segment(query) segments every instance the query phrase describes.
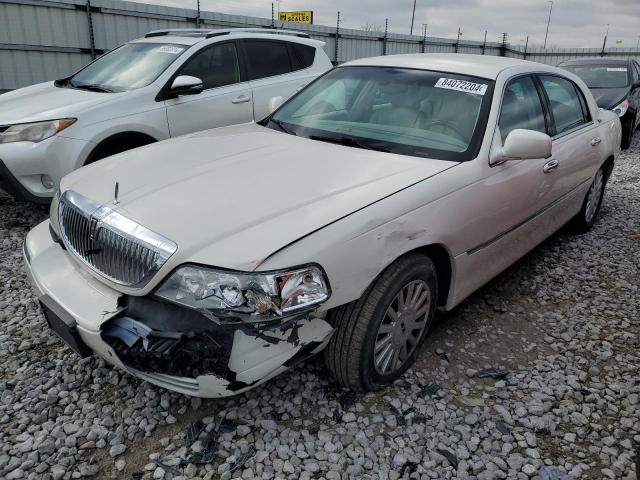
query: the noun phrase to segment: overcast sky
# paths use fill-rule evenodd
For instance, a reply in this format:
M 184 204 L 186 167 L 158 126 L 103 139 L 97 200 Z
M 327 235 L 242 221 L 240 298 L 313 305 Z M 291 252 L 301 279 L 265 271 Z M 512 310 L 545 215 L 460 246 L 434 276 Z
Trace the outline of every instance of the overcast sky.
M 482 40 L 486 29 L 489 41 L 498 41 L 502 32 L 508 32 L 511 44 L 523 44 L 528 34 L 530 45 L 543 45 L 550 4 L 547 0 L 417 0 L 414 34 L 421 34 L 423 24 L 428 24 L 428 34 L 434 36 L 455 37 L 458 27 L 463 31 L 463 39 Z M 548 45 L 560 47 L 601 47 L 607 24 L 611 24 L 607 46 L 636 47 L 640 33 L 640 0 L 554 0 L 548 41 Z M 280 0 L 280 10 L 314 10 L 314 24 L 335 25 L 337 10 L 341 11 L 341 23 L 344 27 L 359 28 L 366 24 L 384 26 L 385 18 L 389 18 L 390 32 L 409 33 L 413 0 Z M 224 13 L 271 18 L 271 0 L 201 0 L 201 9 Z M 196 0 L 144 0 L 144 2 L 195 9 Z

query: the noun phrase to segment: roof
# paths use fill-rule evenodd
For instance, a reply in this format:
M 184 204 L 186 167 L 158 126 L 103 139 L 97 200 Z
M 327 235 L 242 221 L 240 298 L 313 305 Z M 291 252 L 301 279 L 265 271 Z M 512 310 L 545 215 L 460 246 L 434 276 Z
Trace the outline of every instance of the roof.
M 559 66 L 589 65 L 627 65 L 632 61 L 629 59 L 610 58 L 596 57 L 591 57 L 593 58 L 588 58 L 568 60 L 560 63 Z
M 240 28 L 218 29 L 206 29 L 167 29 L 151 31 L 142 38 L 137 39 L 132 42 L 141 43 L 170 43 L 190 46 L 211 38 L 228 38 L 228 36 L 235 36 L 240 35 L 244 38 L 276 38 L 296 41 L 315 46 L 324 46 L 323 42 L 313 39 L 306 33 L 290 30 L 284 30 L 264 28 Z
M 382 66 L 431 70 L 470 75 L 495 80 L 502 71 L 508 68 L 528 66 L 536 70 L 553 70 L 554 68 L 538 63 L 507 57 L 488 55 L 458 54 L 453 53 L 442 54 L 423 53 L 425 54 L 412 54 L 392 55 L 360 59 L 344 63 L 343 66 Z

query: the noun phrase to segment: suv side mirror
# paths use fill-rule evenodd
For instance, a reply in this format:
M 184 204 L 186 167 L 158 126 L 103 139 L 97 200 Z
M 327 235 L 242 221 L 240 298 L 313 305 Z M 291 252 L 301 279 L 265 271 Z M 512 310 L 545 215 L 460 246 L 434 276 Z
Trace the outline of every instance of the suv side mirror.
M 269 99 L 268 104 L 268 113 L 271 114 L 284 103 L 285 98 L 281 96 L 277 96 Z
M 204 89 L 202 80 L 196 77 L 191 76 L 187 75 L 180 75 L 174 79 L 170 89 L 171 93 L 175 95 L 192 95 L 201 93 Z
M 523 129 L 515 129 L 509 133 L 502 147 L 492 155 L 491 164 L 495 164 L 510 160 L 521 160 L 532 159 L 549 158 L 552 153 L 552 143 L 551 139 L 547 134 L 531 130 Z

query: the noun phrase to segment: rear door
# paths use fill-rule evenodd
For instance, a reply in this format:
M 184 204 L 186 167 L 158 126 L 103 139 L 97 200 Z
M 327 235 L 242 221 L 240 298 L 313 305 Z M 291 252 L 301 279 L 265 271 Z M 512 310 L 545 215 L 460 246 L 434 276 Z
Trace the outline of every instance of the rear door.
M 584 95 L 580 88 L 570 80 L 562 76 L 554 74 L 538 74 L 537 79 L 543 92 L 552 123 L 553 159 L 558 165 L 549 173 L 557 178 L 551 196 L 551 200 L 557 200 L 591 179 L 603 158 L 604 140 L 599 137 L 597 125 L 593 119 Z
M 287 99 L 304 86 L 316 75 L 305 70 L 313 64 L 316 48 L 309 46 L 281 40 L 259 39 L 244 39 L 239 41 L 242 46 L 247 75 L 252 89 L 254 101 L 254 115 L 257 122 L 270 114 L 269 107 L 269 99 L 280 96 Z
M 168 122 L 171 136 L 175 136 L 216 127 L 253 121 L 252 91 L 249 83 L 243 80 L 237 42 L 229 41 L 209 45 L 195 53 L 173 76 L 188 75 L 199 78 L 203 81 L 204 91 L 199 94 L 179 96 L 165 101 Z

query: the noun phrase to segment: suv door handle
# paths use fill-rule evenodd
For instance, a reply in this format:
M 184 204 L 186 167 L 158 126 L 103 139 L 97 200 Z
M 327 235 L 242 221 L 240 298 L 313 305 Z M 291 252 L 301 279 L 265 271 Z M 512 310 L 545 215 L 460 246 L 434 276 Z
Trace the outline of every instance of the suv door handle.
M 546 163 L 543 167 L 543 172 L 545 173 L 549 173 L 558 168 L 559 164 L 558 160 L 553 159 Z
M 232 104 L 236 104 L 245 103 L 251 100 L 251 97 L 247 95 L 240 95 L 232 100 L 231 102 Z
M 600 137 L 594 137 L 591 141 L 591 145 L 594 146 L 598 145 L 602 141 Z

